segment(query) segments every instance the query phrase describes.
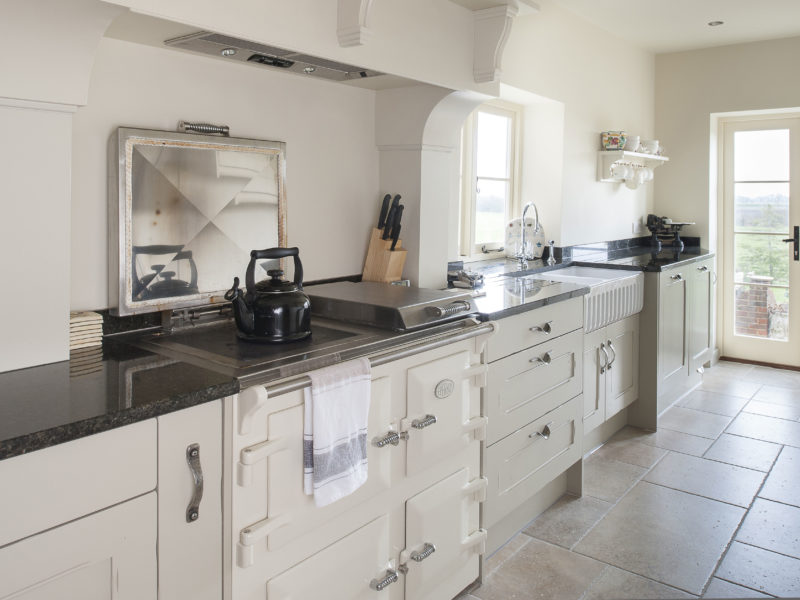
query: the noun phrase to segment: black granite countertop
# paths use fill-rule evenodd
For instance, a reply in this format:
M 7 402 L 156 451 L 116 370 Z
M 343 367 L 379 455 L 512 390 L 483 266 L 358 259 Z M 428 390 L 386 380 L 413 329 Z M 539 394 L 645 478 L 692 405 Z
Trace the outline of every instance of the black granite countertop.
M 714 253 L 700 247 L 688 246 L 678 252 L 669 246 L 657 252 L 649 247 L 636 247 L 618 250 L 611 250 L 599 251 L 589 249 L 583 250 L 577 248 L 573 250 L 570 264 L 581 266 L 601 266 L 605 268 L 645 271 L 646 272 L 656 272 L 713 257 Z
M 107 339 L 102 346 L 72 352 L 71 360 L 1 373 L 0 381 L 0 460 L 147 419 L 237 393 L 240 385 L 235 378 Z
M 573 298 L 582 296 L 590 292 L 588 287 L 567 283 L 556 282 L 517 276 L 509 276 L 501 279 L 490 281 L 479 291 L 479 295 L 473 299 L 480 313 L 480 320 L 496 320 Z

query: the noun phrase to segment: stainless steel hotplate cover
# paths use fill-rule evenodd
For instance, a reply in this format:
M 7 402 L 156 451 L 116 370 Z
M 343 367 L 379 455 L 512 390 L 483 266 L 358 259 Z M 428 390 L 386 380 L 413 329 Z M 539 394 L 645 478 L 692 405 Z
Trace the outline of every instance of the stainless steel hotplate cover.
M 441 290 L 394 285 L 376 282 L 337 282 L 306 287 L 305 291 L 311 301 L 312 315 L 398 331 L 410 330 L 465 317 L 477 312 L 469 292 Z

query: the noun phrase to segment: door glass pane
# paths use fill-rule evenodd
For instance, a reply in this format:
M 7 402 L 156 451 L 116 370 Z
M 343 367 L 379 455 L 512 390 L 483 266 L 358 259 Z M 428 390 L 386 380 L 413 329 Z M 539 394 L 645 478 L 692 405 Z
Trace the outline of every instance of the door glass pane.
M 736 234 L 734 242 L 734 278 L 736 283 L 758 283 L 770 285 L 789 285 L 789 265 L 790 251 L 787 244 L 783 242 L 780 236 L 751 234 Z
M 508 178 L 510 162 L 509 149 L 510 130 L 511 118 L 486 112 L 479 112 L 477 123 L 477 177 Z
M 505 237 L 506 209 L 509 190 L 508 182 L 488 180 L 478 178 L 478 191 L 476 195 L 475 244 L 502 243 Z
M 784 341 L 788 339 L 789 313 L 789 290 L 784 288 L 776 288 L 768 286 L 740 284 L 735 286 L 735 335 L 750 336 Z
M 747 131 L 734 132 L 734 181 L 785 181 L 789 179 L 789 129 L 779 129 L 775 130 Z
M 789 183 L 734 183 L 734 223 L 735 231 L 766 232 L 789 234 Z

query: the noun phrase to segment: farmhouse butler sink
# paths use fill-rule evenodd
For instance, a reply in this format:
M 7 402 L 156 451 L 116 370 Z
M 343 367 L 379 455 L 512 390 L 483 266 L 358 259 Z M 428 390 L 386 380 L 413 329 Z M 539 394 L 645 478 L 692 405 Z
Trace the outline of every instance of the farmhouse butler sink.
M 590 287 L 590 293 L 585 296 L 584 309 L 584 326 L 587 333 L 596 330 L 609 324 L 642 311 L 643 301 L 644 273 L 623 270 L 573 266 L 548 272 L 525 276 L 525 278 L 572 283 Z

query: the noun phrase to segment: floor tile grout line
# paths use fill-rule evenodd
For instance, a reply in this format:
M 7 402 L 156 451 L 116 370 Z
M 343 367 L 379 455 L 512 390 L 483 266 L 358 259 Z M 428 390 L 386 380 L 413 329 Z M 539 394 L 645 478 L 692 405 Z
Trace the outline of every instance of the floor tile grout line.
M 761 590 L 756 589 L 752 587 L 720 577 L 716 576 L 717 575 L 712 575 L 711 580 L 715 578 L 726 582 L 736 586 L 742 587 L 749 590 L 754 591 L 761 594 L 771 598 L 775 598 L 779 597 Z
M 772 549 L 763 547 L 753 543 L 746 542 L 739 540 L 733 540 L 737 543 L 754 548 L 775 554 L 781 556 L 795 560 L 800 562 L 800 556 L 796 556 L 777 551 Z
M 644 482 L 661 487 L 693 496 L 716 502 L 744 510 L 747 512 L 757 496 L 753 496 L 748 506 L 744 506 L 720 499 L 707 496 L 694 492 L 689 491 L 652 481 L 644 481 Z M 766 476 L 763 472 L 759 472 Z
M 714 568 L 711 576 L 703 588 L 703 592 L 704 594 L 710 582 L 715 576 L 727 556 L 730 549 L 737 540 L 736 539 L 745 521 L 750 513 L 750 509 L 755 501 L 755 498 L 758 498 L 770 475 L 772 470 L 772 466 L 764 477 L 761 484 L 758 489 L 750 506 L 745 511 L 743 516 L 723 551 Z M 783 446 L 778 455 L 777 459 L 783 451 Z

